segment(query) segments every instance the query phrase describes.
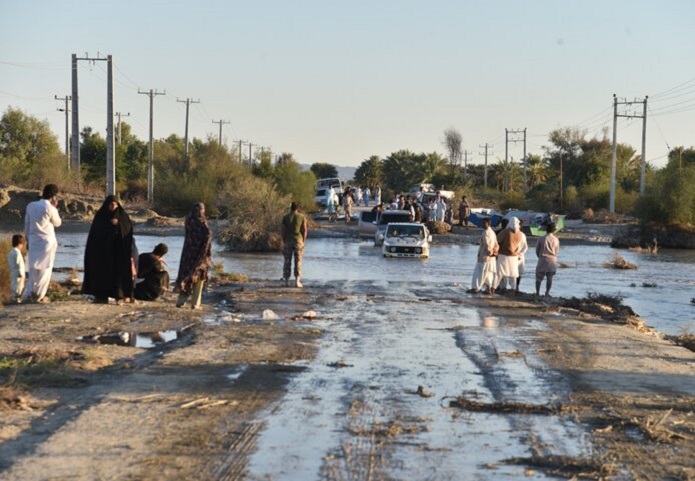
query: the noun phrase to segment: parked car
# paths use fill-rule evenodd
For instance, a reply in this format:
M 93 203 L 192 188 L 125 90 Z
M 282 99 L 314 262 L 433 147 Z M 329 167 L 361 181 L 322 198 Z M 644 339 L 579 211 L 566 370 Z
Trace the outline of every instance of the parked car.
M 365 211 L 359 211 L 358 226 L 358 233 L 359 237 L 373 238 L 375 231 L 376 233 L 377 227 L 376 223 L 377 217 L 377 212 L 370 210 Z
M 412 221 L 410 211 L 406 210 L 385 210 L 379 214 L 375 222 L 376 228 L 374 235 L 374 246 L 381 246 L 384 238 L 384 233 L 389 223 L 411 223 Z
M 382 252 L 384 257 L 423 258 L 429 258 L 429 249 L 432 238 L 424 224 L 410 222 L 406 223 L 394 223 L 387 224 L 385 232 L 381 235 L 383 243 Z

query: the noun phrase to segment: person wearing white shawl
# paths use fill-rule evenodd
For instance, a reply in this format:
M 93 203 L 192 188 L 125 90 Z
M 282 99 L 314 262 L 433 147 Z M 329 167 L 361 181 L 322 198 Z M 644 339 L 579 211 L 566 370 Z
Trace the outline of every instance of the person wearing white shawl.
M 480 239 L 476 265 L 473 275 L 471 285 L 471 291 L 476 293 L 482 291 L 485 286 L 487 286 L 487 293 L 494 293 L 494 284 L 496 269 L 496 257 L 499 246 L 495 234 L 490 227 L 490 220 L 486 218 L 482 220 L 483 233 Z
M 519 275 L 519 254 L 521 250 L 522 236 L 519 221 L 517 217 L 512 217 L 509 222 L 506 228 L 501 231 L 497 236 L 497 240 L 499 245 L 499 253 L 496 267 L 495 288 L 505 279 L 508 281 L 512 290 L 516 290 L 516 282 Z

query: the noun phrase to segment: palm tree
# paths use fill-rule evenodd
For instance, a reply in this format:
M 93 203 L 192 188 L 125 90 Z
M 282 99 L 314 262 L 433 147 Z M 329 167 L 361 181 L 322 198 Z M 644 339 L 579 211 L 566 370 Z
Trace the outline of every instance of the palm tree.
M 424 156 L 417 169 L 421 177 L 421 182 L 429 182 L 437 175 L 443 172 L 447 164 L 447 160 L 435 151 L 434 153 L 428 154 Z
M 357 169 L 354 175 L 355 181 L 359 184 L 364 185 L 368 185 L 372 188 L 383 183 L 383 162 L 378 155 L 372 155 L 369 159 L 363 161 Z
M 529 187 L 532 188 L 537 186 L 546 182 L 549 176 L 549 167 L 546 159 L 545 159 L 539 155 L 533 154 L 529 154 L 527 157 L 527 182 Z

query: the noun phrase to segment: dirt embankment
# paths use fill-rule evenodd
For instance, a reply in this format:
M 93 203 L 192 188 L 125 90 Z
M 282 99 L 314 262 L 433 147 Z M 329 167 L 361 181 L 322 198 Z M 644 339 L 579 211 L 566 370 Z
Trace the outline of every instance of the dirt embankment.
M 672 248 L 695 249 L 695 227 L 675 225 L 671 226 L 667 226 L 652 224 L 628 224 L 621 227 L 616 233 L 611 243 L 612 247 L 643 248 L 648 248 L 655 243 L 660 247 Z
M 103 203 L 103 197 L 94 196 L 85 194 L 59 193 L 57 207 L 62 220 L 70 223 L 61 227 L 64 229 L 81 230 L 89 227 L 81 227 L 82 223 L 87 226 L 93 219 L 94 215 Z M 25 189 L 14 186 L 0 185 L 0 223 L 6 225 L 22 225 L 27 204 L 40 198 L 41 191 Z M 182 232 L 183 220 L 161 216 L 156 212 L 143 206 L 132 206 L 124 202 L 124 207 L 134 222 L 140 225 L 138 232 L 143 233 L 156 230 L 163 231 L 168 229 L 175 233 Z

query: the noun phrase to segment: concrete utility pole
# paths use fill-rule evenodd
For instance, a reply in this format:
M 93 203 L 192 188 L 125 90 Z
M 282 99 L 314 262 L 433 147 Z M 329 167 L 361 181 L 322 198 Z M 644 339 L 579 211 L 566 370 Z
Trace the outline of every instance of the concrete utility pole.
M 524 142 L 524 163 L 523 167 L 524 177 L 524 189 L 525 191 L 526 175 L 526 171 L 525 167 L 526 159 L 526 128 L 522 129 L 513 130 L 505 129 L 505 171 L 504 192 L 508 191 L 510 186 L 509 183 L 509 174 L 510 172 L 508 158 L 508 142 Z M 523 139 L 515 138 L 510 139 L 509 134 L 515 135 L 523 133 Z
M 646 134 L 647 106 L 648 96 L 645 96 L 644 100 L 640 100 L 626 101 L 628 100 L 619 101 L 614 93 L 614 112 L 613 135 L 611 169 L 611 178 L 609 208 L 611 213 L 615 212 L 616 181 L 617 157 L 617 117 L 632 118 L 643 118 L 642 141 L 641 169 L 640 180 L 640 196 L 644 195 L 646 188 Z M 631 106 L 636 104 L 643 104 L 643 114 L 639 115 L 632 113 L 618 114 L 618 105 L 622 105 Z
M 247 142 L 242 140 L 238 140 L 238 160 L 241 165 L 242 161 L 242 148 L 243 144 L 246 144 Z
M 138 90 L 138 94 L 143 94 L 148 95 L 149 99 L 149 145 L 148 168 L 148 178 L 147 199 L 151 204 L 153 201 L 154 168 L 153 159 L 153 99 L 158 95 L 166 95 L 166 91 L 159 93 L 161 92 L 151 89 L 148 91 L 142 91 Z
M 221 147 L 222 144 L 222 125 L 225 124 L 229 124 L 232 122 L 223 120 L 215 121 L 213 119 L 212 123 L 219 124 L 219 138 L 218 142 Z
M 467 177 L 467 168 L 468 156 L 469 152 L 468 150 L 464 150 L 463 154 L 464 156 L 464 181 Z
M 84 60 L 93 62 L 100 61 L 105 61 L 108 63 L 107 70 L 107 126 L 106 145 L 107 149 L 106 164 L 106 191 L 107 195 L 115 195 L 115 154 L 113 119 L 114 115 L 113 110 L 113 65 L 112 56 L 108 55 L 105 59 L 99 56 L 92 58 L 87 55 L 84 57 L 78 58 L 76 54 L 72 54 L 72 130 L 71 161 L 72 170 L 78 172 L 78 182 L 80 182 L 80 164 L 79 121 L 78 86 L 77 61 Z
M 201 102 L 199 100 L 195 101 L 189 98 L 185 100 L 179 100 L 177 97 L 177 102 L 186 103 L 186 110 L 185 133 L 184 156 L 185 163 L 188 163 L 188 147 L 189 115 L 189 108 L 191 103 L 195 104 Z
M 253 165 L 252 153 L 252 149 L 255 144 L 249 142 L 248 144 L 249 146 L 249 155 L 248 162 L 249 160 L 249 165 Z
M 76 54 L 72 54 L 72 93 L 71 97 L 72 101 L 72 132 L 71 153 L 71 157 L 70 161 L 72 170 L 78 173 L 78 184 L 80 181 L 80 155 L 79 132 L 79 120 L 78 97 L 78 58 Z
M 71 169 L 70 160 L 70 154 L 69 147 L 70 143 L 69 134 L 69 113 L 70 111 L 68 102 L 71 100 L 71 96 L 67 96 L 63 98 L 60 98 L 55 95 L 54 94 L 54 98 L 65 102 L 65 106 L 63 109 L 59 108 L 56 110 L 61 112 L 65 112 L 65 153 L 67 160 L 67 166 L 69 171 Z
M 484 155 L 485 160 L 484 167 L 484 186 L 487 190 L 488 184 L 488 153 L 492 154 L 492 152 L 488 152 L 488 148 L 491 147 L 490 148 L 494 147 L 494 145 L 490 145 L 486 142 L 484 146 L 480 145 L 479 147 L 485 149 L 484 153 L 479 153 L 479 155 Z
M 118 119 L 117 128 L 117 137 L 116 141 L 117 145 L 121 145 L 122 143 L 121 119 L 123 117 L 129 117 L 130 113 L 123 114 L 120 112 L 116 112 L 115 115 Z
M 115 195 L 116 191 L 116 183 L 115 170 L 116 172 L 115 157 L 114 128 L 113 123 L 114 114 L 113 105 L 113 67 L 112 56 L 108 54 L 107 59 L 107 120 L 107 164 L 106 195 Z

